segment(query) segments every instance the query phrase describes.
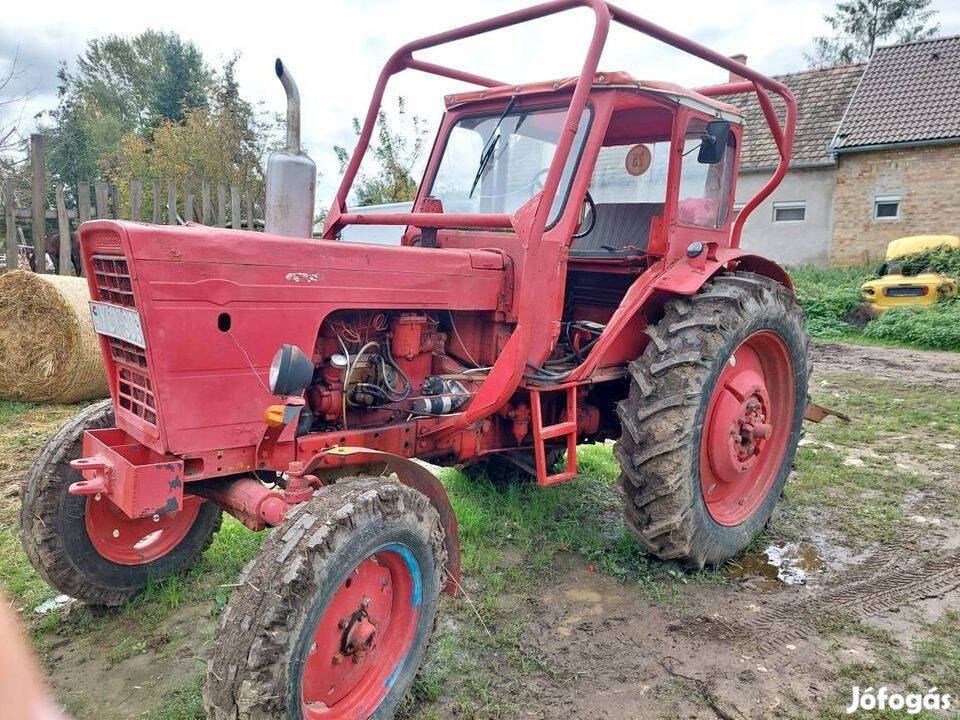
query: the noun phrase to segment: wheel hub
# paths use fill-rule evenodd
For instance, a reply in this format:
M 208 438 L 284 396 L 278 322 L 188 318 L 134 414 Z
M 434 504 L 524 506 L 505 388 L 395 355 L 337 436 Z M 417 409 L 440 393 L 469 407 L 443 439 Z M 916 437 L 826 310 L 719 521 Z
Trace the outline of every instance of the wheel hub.
M 714 520 L 723 525 L 735 525 L 744 521 L 759 507 L 778 472 L 785 450 L 795 405 L 792 366 L 785 343 L 772 332 L 763 331 L 748 337 L 732 354 L 720 375 L 711 397 L 702 434 L 700 467 L 701 487 L 707 508 Z
M 364 560 L 345 578 L 330 600 L 318 621 L 303 664 L 301 683 L 302 706 L 307 720 L 367 717 L 388 691 L 414 640 L 419 615 L 420 581 L 419 571 L 408 551 L 389 546 Z
M 367 615 L 366 608 L 369 604 L 369 598 L 365 598 L 360 607 L 353 615 L 349 622 L 340 621 L 347 626 L 343 633 L 341 645 L 342 656 L 352 656 L 355 664 L 362 662 L 364 654 L 372 648 L 375 640 L 377 623 Z

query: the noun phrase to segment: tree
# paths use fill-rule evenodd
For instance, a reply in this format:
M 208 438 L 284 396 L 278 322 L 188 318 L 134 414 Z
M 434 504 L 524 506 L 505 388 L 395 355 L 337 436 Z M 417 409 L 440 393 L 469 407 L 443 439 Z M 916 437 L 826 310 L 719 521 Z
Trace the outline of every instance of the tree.
M 376 142 L 372 142 L 366 159 L 372 158 L 376 165 L 376 171 L 359 173 L 353 187 L 353 203 L 358 206 L 364 206 L 408 201 L 415 198 L 417 190 L 417 182 L 414 176 L 416 166 L 423 154 L 426 135 L 425 121 L 417 115 L 409 115 L 406 110 L 406 100 L 402 97 L 397 97 L 397 122 L 407 121 L 407 128 L 395 128 L 393 119 L 382 108 L 378 114 Z M 341 146 L 334 146 L 334 151 L 340 163 L 341 174 L 351 158 L 349 152 Z M 360 119 L 355 117 L 353 121 L 354 133 L 359 136 L 361 131 Z
M 60 81 L 58 107 L 49 114 L 55 124 L 50 131 L 50 164 L 52 173 L 71 184 L 99 176 L 101 159 L 119 147 L 120 140 L 125 134 L 134 133 L 146 138 L 164 121 L 183 122 L 186 111 L 206 106 L 213 76 L 196 47 L 182 40 L 175 34 L 148 30 L 131 39 L 112 35 L 90 41 L 85 51 L 77 58 L 75 71 L 70 71 L 64 62 L 58 74 Z
M 262 159 L 272 147 L 279 144 L 278 120 L 259 111 L 241 98 L 235 76 L 236 56 L 226 64 L 222 74 L 215 75 L 208 89 L 208 103 L 190 108 L 184 103 L 181 121 L 168 118 L 161 119 L 148 135 L 132 132 L 124 133 L 117 148 L 103 158 L 104 174 L 121 189 L 121 200 L 126 202 L 130 179 L 138 178 L 207 179 L 234 183 L 249 189 L 255 197 L 263 196 L 265 180 Z M 144 207 L 152 202 L 152 188 L 144 187 Z
M 810 67 L 825 67 L 869 60 L 879 42 L 893 40 L 900 42 L 909 42 L 933 36 L 939 31 L 939 24 L 928 24 L 936 15 L 936 11 L 929 8 L 933 0 L 851 0 L 837 3 L 834 14 L 823 17 L 836 33 L 833 37 L 814 37 L 814 54 L 805 56 Z
M 16 52 L 10 62 L 5 74 L 0 75 L 0 169 L 8 170 L 9 161 L 7 153 L 20 144 L 19 127 L 19 121 L 23 106 L 30 97 L 30 92 L 16 92 L 13 88 L 16 81 L 22 76 L 23 72 L 19 67 L 19 52 Z M 22 106 L 19 114 L 14 107 L 18 105 Z M 4 120 L 8 116 L 13 119 Z

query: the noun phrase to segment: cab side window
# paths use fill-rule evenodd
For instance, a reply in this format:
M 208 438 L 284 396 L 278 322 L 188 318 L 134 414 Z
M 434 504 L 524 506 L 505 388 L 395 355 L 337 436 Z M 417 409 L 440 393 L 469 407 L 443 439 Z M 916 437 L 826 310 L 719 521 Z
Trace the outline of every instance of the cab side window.
M 722 158 L 719 163 L 707 164 L 698 161 L 698 152 L 707 129 L 707 121 L 695 118 L 690 121 L 685 136 L 681 171 L 678 210 L 678 220 L 682 224 L 708 228 L 721 228 L 727 221 L 734 163 L 736 155 L 735 136 L 731 132 Z

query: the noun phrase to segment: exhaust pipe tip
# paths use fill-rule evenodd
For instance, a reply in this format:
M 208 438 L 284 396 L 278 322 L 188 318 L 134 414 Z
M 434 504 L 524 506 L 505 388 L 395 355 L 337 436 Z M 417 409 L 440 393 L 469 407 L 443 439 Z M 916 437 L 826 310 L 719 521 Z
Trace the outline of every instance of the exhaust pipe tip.
M 300 142 L 300 96 L 295 80 L 284 65 L 281 59 L 277 58 L 275 62 L 275 72 L 283 87 L 287 98 L 287 149 L 299 153 L 301 149 Z

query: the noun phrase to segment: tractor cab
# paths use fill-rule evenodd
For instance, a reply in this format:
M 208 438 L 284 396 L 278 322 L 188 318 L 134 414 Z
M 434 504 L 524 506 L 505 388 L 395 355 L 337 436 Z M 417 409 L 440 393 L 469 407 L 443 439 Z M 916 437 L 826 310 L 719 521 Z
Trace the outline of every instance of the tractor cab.
M 546 234 L 569 241 L 569 257 L 574 263 L 630 263 L 649 255 L 664 255 L 672 237 L 693 234 L 722 244 L 729 233 L 738 146 L 743 122 L 736 107 L 671 84 L 639 81 L 625 72 L 596 74 L 546 221 Z M 447 111 L 414 208 L 436 212 L 513 215 L 540 195 L 562 132 L 576 77 L 562 80 L 452 95 L 446 98 Z M 410 226 L 404 236 L 404 244 L 422 244 L 421 229 Z M 449 245 L 463 245 L 463 232 L 443 238 Z

